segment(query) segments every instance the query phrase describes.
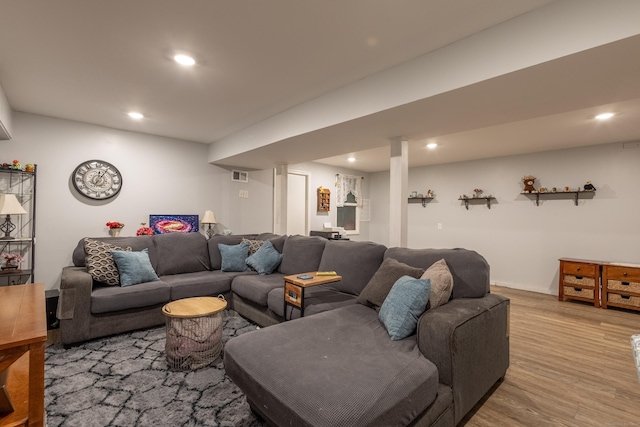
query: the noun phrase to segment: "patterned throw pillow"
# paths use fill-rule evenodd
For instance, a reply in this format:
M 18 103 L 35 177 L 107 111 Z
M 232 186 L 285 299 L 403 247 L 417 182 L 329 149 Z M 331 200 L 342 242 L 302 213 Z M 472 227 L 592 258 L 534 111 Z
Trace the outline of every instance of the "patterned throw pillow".
M 124 248 L 111 244 L 87 238 L 84 239 L 85 257 L 85 262 L 88 272 L 95 281 L 110 285 L 120 285 L 120 280 L 119 273 L 113 257 L 111 253 L 112 250 L 131 251 L 131 247 Z
M 249 243 L 249 256 L 250 256 L 257 252 L 262 246 L 265 242 L 264 240 L 251 240 L 243 237 L 242 239 L 242 243 L 247 242 Z

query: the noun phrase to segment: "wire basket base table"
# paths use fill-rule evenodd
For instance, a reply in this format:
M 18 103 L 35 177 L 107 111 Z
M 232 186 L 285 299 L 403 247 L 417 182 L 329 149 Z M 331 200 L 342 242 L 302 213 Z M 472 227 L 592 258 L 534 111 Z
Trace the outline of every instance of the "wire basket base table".
M 226 299 L 221 295 L 217 297 L 199 297 L 176 300 L 165 305 L 162 310 L 166 320 L 166 339 L 165 350 L 167 363 L 172 370 L 189 370 L 201 368 L 209 365 L 219 357 L 222 347 L 222 327 L 223 323 L 222 312 L 227 306 Z

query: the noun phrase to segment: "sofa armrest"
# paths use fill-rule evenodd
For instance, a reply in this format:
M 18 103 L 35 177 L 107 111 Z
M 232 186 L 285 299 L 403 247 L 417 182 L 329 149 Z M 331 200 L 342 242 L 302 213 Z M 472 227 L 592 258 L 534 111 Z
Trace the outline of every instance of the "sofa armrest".
M 426 312 L 419 320 L 417 338 L 420 351 L 437 366 L 440 382 L 452 387 L 454 399 L 455 420 L 456 425 L 462 418 L 491 388 L 499 380 L 504 376 L 509 365 L 509 338 L 508 333 L 509 299 L 498 295 L 488 294 L 481 298 L 465 298 L 452 300 L 446 304 Z
M 87 272 L 86 267 L 74 267 L 70 266 L 63 268 L 61 278 L 60 291 L 57 316 L 60 321 L 61 339 L 62 343 L 65 344 L 82 341 L 89 339 L 90 331 L 90 320 L 91 294 L 93 286 L 93 280 L 91 275 Z

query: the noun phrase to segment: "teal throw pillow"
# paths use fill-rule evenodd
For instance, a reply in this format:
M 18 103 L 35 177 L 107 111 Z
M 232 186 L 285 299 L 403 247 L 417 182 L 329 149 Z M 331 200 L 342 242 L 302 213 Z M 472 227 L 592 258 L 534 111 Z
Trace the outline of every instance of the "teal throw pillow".
M 246 260 L 248 256 L 250 246 L 249 242 L 243 242 L 237 245 L 227 245 L 219 243 L 218 245 L 221 255 L 221 270 L 227 272 L 243 272 L 249 270 L 246 264 Z
M 278 266 L 282 262 L 283 255 L 278 252 L 270 241 L 266 241 L 255 253 L 246 259 L 246 264 L 256 270 L 259 274 L 264 275 L 271 274 Z
M 395 283 L 381 306 L 379 313 L 379 318 L 384 325 L 392 340 L 399 340 L 407 337 L 415 333 L 419 317 L 425 312 L 431 289 L 431 284 L 429 279 L 416 279 L 409 276 L 402 276 Z
M 124 287 L 146 282 L 157 281 L 159 279 L 151 264 L 148 253 L 148 249 L 146 248 L 141 251 L 122 251 L 116 250 L 110 251 L 120 274 L 120 285 Z

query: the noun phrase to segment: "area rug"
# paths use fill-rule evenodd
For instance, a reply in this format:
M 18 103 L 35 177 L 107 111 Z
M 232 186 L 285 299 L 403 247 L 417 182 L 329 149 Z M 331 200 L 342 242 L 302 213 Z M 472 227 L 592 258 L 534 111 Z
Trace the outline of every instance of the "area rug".
M 221 357 L 208 367 L 190 371 L 174 371 L 169 369 L 164 355 L 165 337 L 165 327 L 160 327 L 92 341 L 66 350 L 59 343 L 46 348 L 45 373 L 45 398 L 47 427 L 68 426 L 98 427 L 107 426 L 263 426 L 262 422 L 253 415 L 242 393 L 226 375 Z M 256 326 L 250 323 L 232 311 L 224 311 L 223 342 L 235 336 L 255 330 Z

